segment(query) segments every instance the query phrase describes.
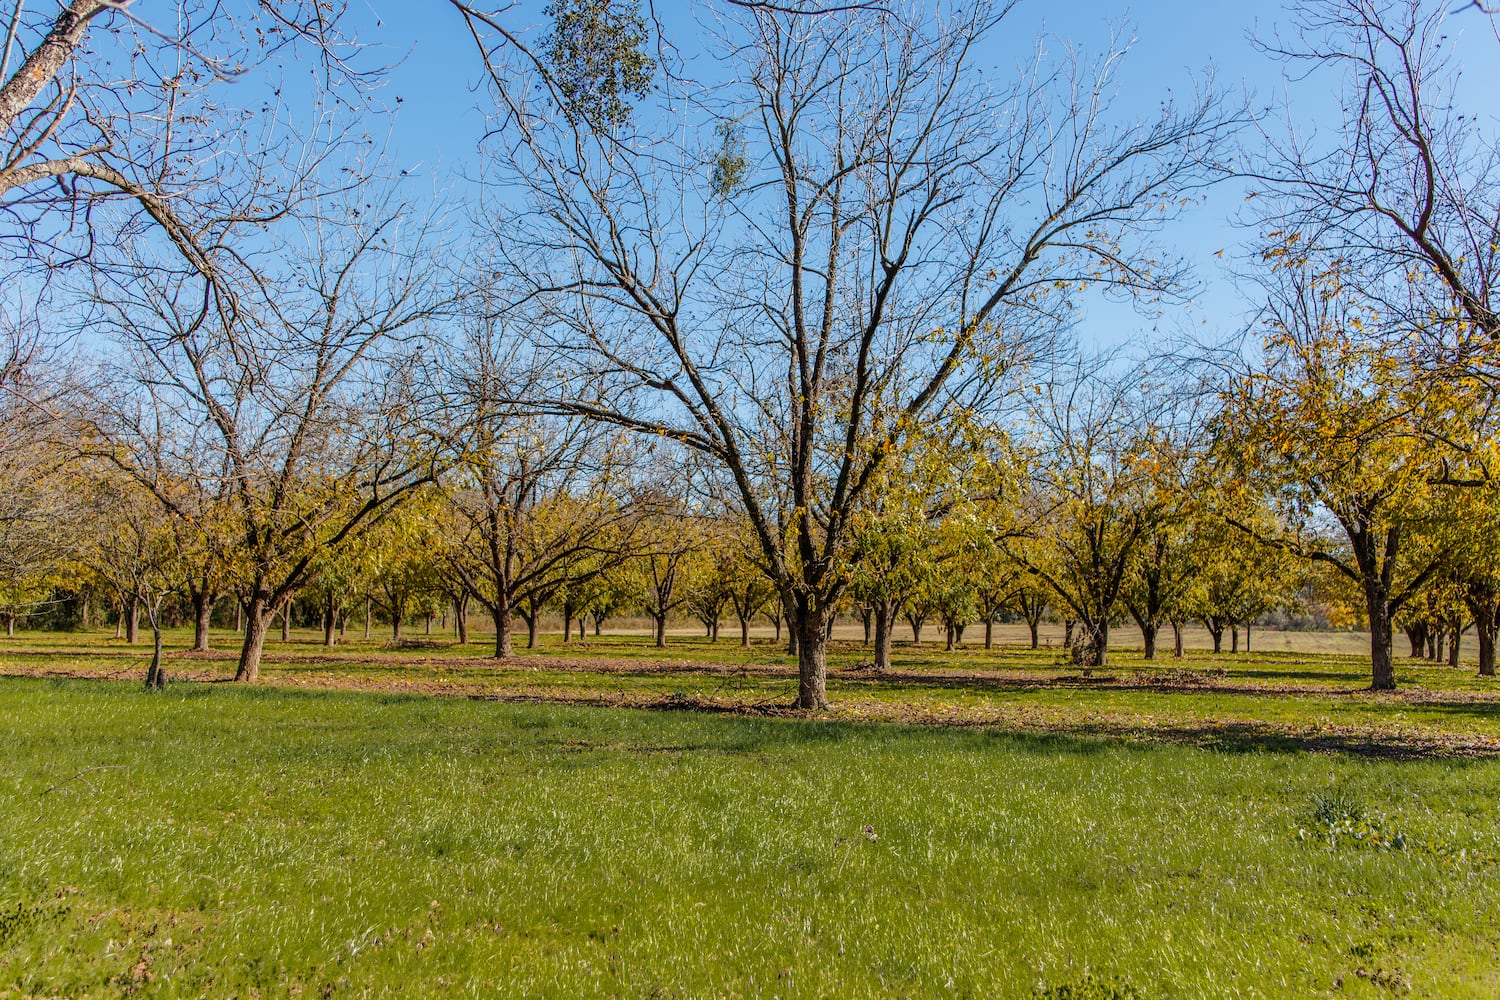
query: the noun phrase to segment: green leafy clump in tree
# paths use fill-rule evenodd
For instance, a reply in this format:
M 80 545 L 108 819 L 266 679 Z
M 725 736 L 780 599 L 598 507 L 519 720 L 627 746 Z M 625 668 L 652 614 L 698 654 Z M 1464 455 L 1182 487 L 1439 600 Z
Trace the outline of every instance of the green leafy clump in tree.
M 656 62 L 644 51 L 649 34 L 637 3 L 613 0 L 555 0 L 544 9 L 554 27 L 543 43 L 543 56 L 568 118 L 605 131 L 625 124 L 632 112 L 631 98 L 641 99 L 649 92 Z

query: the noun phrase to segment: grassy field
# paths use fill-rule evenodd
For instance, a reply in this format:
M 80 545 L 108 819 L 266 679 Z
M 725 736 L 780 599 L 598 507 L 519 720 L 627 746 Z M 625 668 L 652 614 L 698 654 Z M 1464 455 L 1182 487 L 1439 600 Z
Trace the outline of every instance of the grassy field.
M 233 672 L 233 658 L 173 655 L 169 690 L 153 696 L 137 686 L 145 652 L 99 636 L 30 635 L 0 647 L 0 890 L 0 996 L 973 997 L 977 998 L 1486 997 L 1500 996 L 1500 701 L 1471 671 L 1403 664 L 1398 696 L 1364 694 L 1358 658 L 1293 650 L 1148 663 L 1130 657 L 1086 680 L 1042 650 L 900 650 L 891 676 L 870 677 L 856 643 L 840 644 L 830 686 L 836 708 L 818 719 L 788 717 L 789 661 L 772 647 L 678 641 L 665 655 L 628 635 L 491 662 L 480 647 L 386 650 L 378 642 L 324 652 L 307 637 L 270 647 L 264 687 L 209 682 Z

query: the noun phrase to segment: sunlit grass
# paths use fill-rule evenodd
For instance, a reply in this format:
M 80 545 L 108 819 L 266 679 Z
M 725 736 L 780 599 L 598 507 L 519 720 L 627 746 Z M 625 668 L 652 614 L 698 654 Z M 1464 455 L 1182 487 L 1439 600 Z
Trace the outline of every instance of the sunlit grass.
M 155 697 L 130 685 L 0 679 L 5 769 L 0 780 L 0 911 L 0 995 L 285 995 L 293 993 L 513 996 L 1017 996 L 1091 981 L 1138 997 L 1493 996 L 1500 987 L 1500 894 L 1496 871 L 1500 762 L 1375 762 L 1337 755 L 1209 752 L 1186 747 L 849 724 L 180 684 Z M 1320 840 L 1312 799 L 1333 789 L 1378 817 L 1411 845 L 1403 852 Z

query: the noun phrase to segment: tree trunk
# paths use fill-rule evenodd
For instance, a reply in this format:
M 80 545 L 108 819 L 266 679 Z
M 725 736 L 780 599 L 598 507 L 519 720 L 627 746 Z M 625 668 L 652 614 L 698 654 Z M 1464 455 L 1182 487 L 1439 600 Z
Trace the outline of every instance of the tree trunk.
M 593 633 L 596 638 L 602 635 L 602 623 L 604 619 L 603 615 L 596 613 L 593 616 Z
M 1143 638 L 1143 658 L 1150 661 L 1155 659 L 1158 628 L 1157 624 L 1145 623 L 1140 625 Z
M 206 652 L 210 650 L 209 633 L 214 602 L 213 597 L 205 589 L 192 593 L 192 601 L 194 613 L 194 642 L 192 647 L 193 651 Z
M 653 616 L 655 623 L 655 644 L 656 648 L 666 648 L 666 636 L 667 614 L 658 614 Z
M 244 602 L 237 594 L 235 597 L 235 630 L 237 634 L 243 634 L 244 618 Z
M 1405 626 L 1403 630 L 1408 638 L 1410 649 L 1409 657 L 1414 659 L 1422 657 L 1425 649 L 1426 641 L 1425 628 L 1420 622 L 1412 625 Z
M 1204 624 L 1212 639 L 1212 650 L 1214 654 L 1218 654 L 1222 652 L 1222 641 L 1224 629 L 1224 625 L 1214 619 L 1206 619 Z
M 495 639 L 494 658 L 509 658 L 513 653 L 513 648 L 511 630 L 511 609 L 506 595 L 502 593 L 499 598 L 498 603 L 491 609 L 493 621 L 495 626 Z
M 118 640 L 122 638 L 124 620 L 126 616 L 123 602 L 120 607 L 117 617 L 115 639 Z
M 1440 627 L 1435 630 L 1435 645 L 1432 659 L 1434 663 L 1441 663 L 1445 656 L 1448 635 L 1446 629 Z
M 868 605 L 861 609 L 860 615 L 863 627 L 863 646 L 869 646 L 872 639 L 872 621 L 873 615 L 871 607 Z
M 393 608 L 391 615 L 392 639 L 398 641 L 401 639 L 402 615 Z
M 987 618 L 985 622 L 985 628 L 984 647 L 987 651 L 993 648 L 993 627 L 994 623 L 993 619 Z
M 125 609 L 125 636 L 127 643 L 134 644 L 138 642 L 139 611 L 139 602 L 135 596 L 131 596 L 126 599 Z
M 331 589 L 326 596 L 324 612 L 324 646 L 330 648 L 335 645 L 335 634 L 337 619 L 334 597 Z
M 1030 637 L 1030 648 L 1034 650 L 1039 649 L 1039 620 L 1033 620 L 1028 622 Z
M 571 599 L 565 599 L 563 603 L 562 613 L 564 629 L 562 639 L 563 643 L 567 644 L 571 642 L 571 628 L 573 620 L 573 603 Z
M 455 604 L 455 623 L 457 643 L 461 646 L 468 644 L 468 625 L 467 616 L 469 597 L 465 592 Z
M 6 621 L 6 633 L 8 637 L 14 637 L 15 632 L 14 625 L 16 617 L 14 613 L 8 613 L 5 615 Z
M 955 626 L 951 623 L 945 623 L 945 651 L 954 651 L 956 647 Z
M 538 633 L 540 618 L 540 608 L 533 606 L 529 616 L 523 616 L 527 626 L 527 649 L 533 649 L 537 648 Z
M 165 674 L 162 665 L 163 642 L 158 610 L 152 617 L 153 645 L 153 657 L 147 672 L 146 685 L 147 690 L 161 691 L 165 684 Z
M 240 682 L 253 683 L 257 681 L 266 636 L 270 622 L 264 597 L 251 597 L 245 610 L 245 634 L 235 680 Z
M 1244 627 L 1244 638 L 1245 640 L 1244 649 L 1247 654 L 1251 651 L 1251 623 L 1247 622 Z
M 1455 626 L 1452 630 L 1448 656 L 1448 665 L 1455 668 L 1460 665 L 1461 647 L 1463 631 L 1462 626 Z
M 1367 611 L 1370 629 L 1372 682 L 1371 689 L 1377 691 L 1396 690 L 1396 685 L 1392 654 L 1392 623 L 1388 600 L 1383 592 L 1374 588 L 1367 588 Z
M 750 646 L 749 630 L 750 626 L 748 617 L 741 615 L 739 617 L 740 631 L 740 647 L 745 648 Z
M 1481 676 L 1495 676 L 1495 666 L 1496 608 L 1492 605 L 1480 605 L 1471 609 L 1474 615 L 1479 659 L 1478 671 Z
M 1064 624 L 1064 641 L 1063 645 L 1068 648 L 1072 648 L 1075 625 L 1075 621 L 1071 619 L 1065 619 Z
M 1238 625 L 1230 625 L 1231 647 L 1231 653 L 1238 653 L 1239 649 L 1239 629 Z
M 367 594 L 365 603 L 363 636 L 365 640 L 369 640 L 371 635 L 372 600 Z
M 799 689 L 796 707 L 805 710 L 819 710 L 828 708 L 826 688 L 826 623 L 821 612 L 812 608 L 800 609 L 795 631 L 800 633 L 798 644 Z
M 1183 658 L 1184 653 L 1182 631 L 1182 622 L 1173 622 L 1172 627 L 1174 638 L 1174 657 L 1178 659 Z
M 282 619 L 281 638 L 283 642 L 290 642 L 290 617 L 291 599 L 289 596 L 284 602 L 282 608 Z
M 432 633 L 433 616 L 430 611 L 425 614 L 425 623 L 424 634 L 430 636 Z

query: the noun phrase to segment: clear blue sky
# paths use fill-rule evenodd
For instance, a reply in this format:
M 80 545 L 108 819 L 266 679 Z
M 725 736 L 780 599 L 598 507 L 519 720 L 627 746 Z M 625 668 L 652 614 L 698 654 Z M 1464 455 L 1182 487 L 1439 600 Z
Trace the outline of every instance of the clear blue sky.
M 1254 49 L 1251 34 L 1268 35 L 1284 16 L 1282 5 L 1218 0 L 1152 0 L 1130 4 L 1099 0 L 1060 4 L 1041 0 L 1023 0 L 1009 21 L 1010 28 L 985 60 L 1004 70 L 1029 51 L 1038 36 L 1046 34 L 1049 46 L 1077 45 L 1093 52 L 1105 46 L 1113 29 L 1135 36 L 1135 44 L 1123 70 L 1120 111 L 1150 113 L 1171 90 L 1185 94 L 1211 65 L 1219 85 L 1248 93 L 1259 107 L 1284 94 L 1283 68 Z M 459 15 L 439 0 L 360 0 L 360 35 L 385 62 L 401 61 L 389 80 L 387 102 L 401 97 L 391 148 L 401 166 L 443 182 L 475 170 L 477 143 L 483 131 L 485 94 L 477 89 L 482 67 Z M 1231 333 L 1244 323 L 1248 305 L 1229 280 L 1223 265 L 1246 246 L 1249 235 L 1230 221 L 1242 202 L 1242 190 L 1228 184 L 1171 228 L 1164 238 L 1193 262 L 1205 287 L 1192 306 L 1154 319 L 1110 302 L 1089 302 L 1079 333 L 1086 344 L 1136 343 L 1195 329 L 1208 340 Z M 1463 98 L 1495 127 L 1493 97 L 1500 89 L 1500 47 L 1485 20 L 1473 13 L 1452 15 L 1463 77 Z M 1333 78 L 1291 86 L 1292 104 L 1300 128 L 1337 125 Z M 685 0 L 657 0 L 657 11 L 685 51 L 698 34 L 693 5 Z M 544 0 L 523 0 L 508 16 L 512 23 L 542 24 Z M 1450 9 L 1461 6 L 1460 0 L 1447 0 Z M 1214 253 L 1227 250 L 1223 262 Z

